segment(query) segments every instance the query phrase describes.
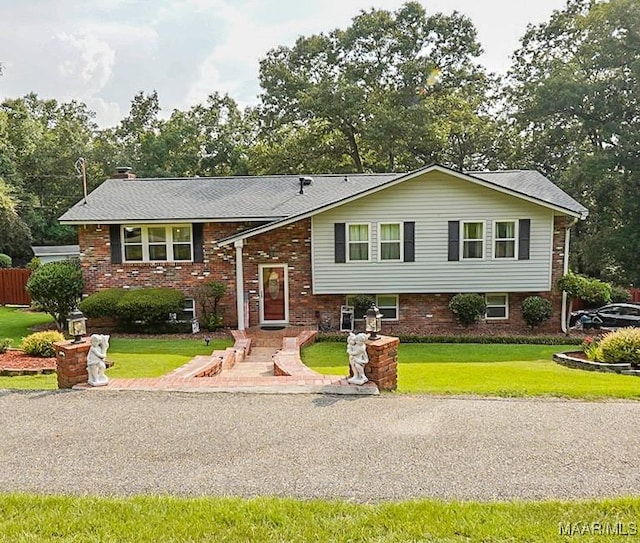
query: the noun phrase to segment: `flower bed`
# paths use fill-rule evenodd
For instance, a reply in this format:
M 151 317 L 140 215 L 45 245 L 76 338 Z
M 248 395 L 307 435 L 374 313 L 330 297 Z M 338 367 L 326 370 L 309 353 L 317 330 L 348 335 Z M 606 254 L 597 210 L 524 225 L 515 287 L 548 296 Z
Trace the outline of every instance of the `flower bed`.
M 35 357 L 28 355 L 23 351 L 15 349 L 10 349 L 0 355 L 0 376 L 7 376 L 26 375 L 55 373 L 56 369 L 56 358 L 50 358 Z

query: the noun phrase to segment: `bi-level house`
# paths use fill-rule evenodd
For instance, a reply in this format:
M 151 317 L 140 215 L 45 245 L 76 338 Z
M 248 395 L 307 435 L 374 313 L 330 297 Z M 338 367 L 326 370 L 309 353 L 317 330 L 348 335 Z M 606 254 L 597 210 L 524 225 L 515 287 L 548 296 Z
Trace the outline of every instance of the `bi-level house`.
M 374 295 L 384 317 L 382 331 L 427 333 L 457 326 L 447 304 L 455 293 L 476 292 L 486 297 L 487 313 L 481 327 L 497 331 L 523 329 L 520 305 L 525 296 L 540 295 L 553 301 L 555 312 L 546 330 L 559 331 L 562 325 L 562 296 L 553 285 L 567 271 L 570 229 L 588 210 L 536 171 L 458 172 L 436 164 L 410 173 L 163 179 L 139 179 L 124 169 L 62 215 L 61 223 L 78 226 L 81 260 L 87 294 L 111 287 L 138 288 L 164 286 L 182 289 L 187 299 L 186 314 L 198 316 L 192 299 L 194 286 L 211 279 L 227 283 L 225 325 L 241 328 L 260 325 L 338 325 L 341 309 L 356 294 Z

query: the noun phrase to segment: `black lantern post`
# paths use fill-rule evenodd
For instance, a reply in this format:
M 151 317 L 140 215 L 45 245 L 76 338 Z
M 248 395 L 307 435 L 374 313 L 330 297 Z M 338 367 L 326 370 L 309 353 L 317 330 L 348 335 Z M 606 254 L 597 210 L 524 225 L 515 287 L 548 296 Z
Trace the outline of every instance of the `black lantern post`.
M 82 339 L 86 334 L 86 319 L 83 313 L 76 307 L 69 315 L 68 320 L 68 329 L 69 335 L 74 337 L 73 343 L 80 343 L 84 340 Z
M 372 304 L 370 308 L 366 311 L 365 318 L 365 331 L 370 333 L 369 339 L 373 340 L 377 339 L 377 333 L 381 331 L 381 325 L 382 315 L 376 305 Z

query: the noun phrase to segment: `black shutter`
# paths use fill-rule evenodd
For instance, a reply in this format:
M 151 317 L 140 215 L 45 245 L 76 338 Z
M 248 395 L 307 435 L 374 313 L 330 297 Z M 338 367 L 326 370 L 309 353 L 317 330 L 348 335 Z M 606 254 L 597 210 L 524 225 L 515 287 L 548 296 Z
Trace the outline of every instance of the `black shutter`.
M 519 219 L 519 237 L 518 260 L 528 260 L 530 257 L 530 219 Z
M 448 221 L 448 261 L 458 261 L 460 258 L 460 225 L 459 221 Z
M 404 222 L 404 262 L 415 262 L 415 222 Z
M 334 223 L 334 237 L 335 259 L 335 263 L 346 263 L 346 227 L 345 223 Z
M 203 233 L 203 223 L 192 223 L 193 241 L 193 251 L 194 249 L 193 261 L 196 263 L 200 263 L 204 262 L 204 251 L 203 244 L 204 246 Z
M 109 228 L 110 241 L 111 259 L 111 263 L 116 264 L 122 263 L 121 235 L 120 225 L 110 225 Z

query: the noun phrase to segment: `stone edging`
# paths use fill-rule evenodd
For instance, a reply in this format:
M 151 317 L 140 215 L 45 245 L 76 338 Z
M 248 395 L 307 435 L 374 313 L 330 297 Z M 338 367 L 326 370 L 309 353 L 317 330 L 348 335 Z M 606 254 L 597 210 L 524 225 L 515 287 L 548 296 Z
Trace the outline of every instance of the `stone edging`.
M 588 371 L 594 371 L 610 373 L 627 374 L 631 374 L 636 375 L 640 373 L 632 370 L 630 363 L 615 363 L 617 364 L 602 363 L 591 361 L 571 355 L 578 351 L 572 351 L 570 352 L 553 354 L 553 360 L 557 363 L 564 366 L 575 369 L 580 369 Z

